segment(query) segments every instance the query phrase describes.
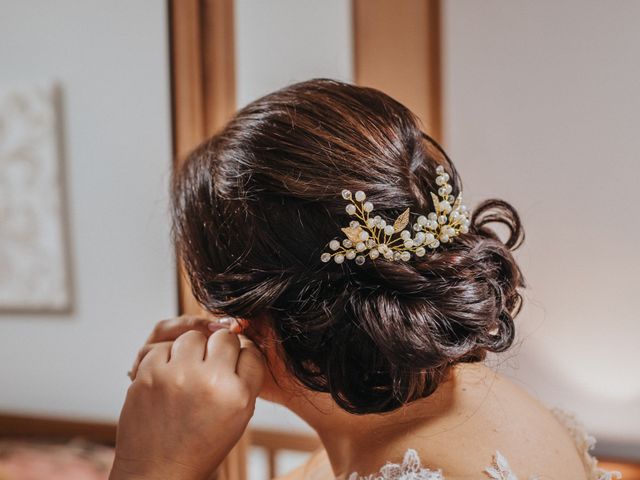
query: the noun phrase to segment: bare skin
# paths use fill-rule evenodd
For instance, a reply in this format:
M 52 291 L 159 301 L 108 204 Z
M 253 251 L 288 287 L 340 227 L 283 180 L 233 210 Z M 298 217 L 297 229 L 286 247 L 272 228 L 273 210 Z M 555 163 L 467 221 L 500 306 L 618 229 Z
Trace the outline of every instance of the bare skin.
M 290 376 L 276 350 L 272 332 L 262 330 L 260 334 L 263 355 L 269 360 L 259 397 L 284 405 L 302 418 L 318 433 L 325 449 L 316 453 L 307 463 L 283 478 L 288 480 L 303 479 L 321 480 L 347 477 L 352 472 L 356 471 L 363 475 L 377 472 L 387 461 L 400 462 L 406 450 L 412 448 L 418 451 L 424 467 L 443 470 L 447 480 L 462 480 L 483 478 L 483 469 L 489 466 L 497 449 L 507 457 L 520 480 L 536 474 L 543 479 L 564 479 L 581 480 L 587 478 L 578 453 L 570 436 L 549 410 L 519 387 L 481 364 L 460 364 L 453 369 L 449 379 L 443 383 L 434 394 L 386 414 L 352 415 L 339 408 L 328 395 L 305 390 Z M 206 334 L 210 320 L 182 317 L 173 322 L 171 329 L 157 329 L 148 342 L 169 341 L 185 331 L 195 329 Z M 230 327 L 239 332 L 243 325 L 240 321 Z M 224 426 L 220 427 L 216 436 L 219 442 Z

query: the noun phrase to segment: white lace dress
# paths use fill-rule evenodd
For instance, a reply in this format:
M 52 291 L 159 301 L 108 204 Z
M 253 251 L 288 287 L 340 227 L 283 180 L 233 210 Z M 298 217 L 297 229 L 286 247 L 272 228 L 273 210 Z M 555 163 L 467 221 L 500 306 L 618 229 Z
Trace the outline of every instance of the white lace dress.
M 410 448 L 405 454 L 402 464 L 388 463 L 376 474 L 363 477 L 353 472 L 347 480 L 446 480 L 445 474 L 441 469 L 433 470 L 423 467 L 417 452 Z M 606 480 L 621 479 L 622 475 L 616 471 L 606 471 L 598 467 L 597 460 L 589 453 L 595 443 L 595 439 L 587 433 L 581 424 L 571 415 L 559 409 L 552 410 L 556 417 L 569 431 L 579 452 L 589 480 Z M 517 476 L 511 469 L 507 460 L 500 452 L 496 451 L 491 464 L 484 469 L 484 478 L 495 480 L 518 480 Z M 538 480 L 538 477 L 534 476 L 527 480 Z

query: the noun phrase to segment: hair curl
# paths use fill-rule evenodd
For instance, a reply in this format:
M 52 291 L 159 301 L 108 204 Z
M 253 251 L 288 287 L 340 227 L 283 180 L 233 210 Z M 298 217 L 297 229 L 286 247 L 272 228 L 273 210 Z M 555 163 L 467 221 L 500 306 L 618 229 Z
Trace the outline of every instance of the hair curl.
M 305 387 L 330 394 L 343 409 L 355 413 L 388 412 L 410 401 L 432 394 L 454 363 L 482 361 L 487 352 L 504 352 L 514 341 L 514 319 L 523 301 L 518 289 L 525 283 L 511 252 L 523 242 L 524 233 L 516 210 L 503 200 L 486 200 L 473 210 L 470 231 L 410 262 L 368 261 L 364 265 L 321 263 L 320 252 L 348 221 L 341 189 L 364 190 L 380 215 L 395 219 L 407 206 L 417 213 L 434 210 L 429 192 L 437 190 L 435 168 L 442 164 L 450 175 L 454 196 L 463 188 L 458 173 L 442 148 L 420 129 L 419 120 L 406 107 L 380 91 L 327 79 L 317 79 L 291 85 L 261 98 L 241 109 L 222 131 L 194 150 L 174 177 L 172 195 L 175 242 L 186 267 L 195 296 L 206 309 L 257 322 L 266 315 L 277 336 L 288 368 Z M 501 222 L 510 234 L 504 242 L 488 225 Z

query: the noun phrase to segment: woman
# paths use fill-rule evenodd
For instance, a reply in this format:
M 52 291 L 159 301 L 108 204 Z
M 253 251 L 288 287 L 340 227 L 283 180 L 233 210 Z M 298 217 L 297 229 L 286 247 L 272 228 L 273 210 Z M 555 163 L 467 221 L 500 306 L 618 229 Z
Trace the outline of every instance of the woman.
M 609 478 L 613 475 L 598 470 L 578 429 L 481 363 L 488 353 L 507 351 L 514 339 L 514 321 L 522 302 L 523 277 L 511 253 L 525 237 L 517 213 L 506 201 L 488 200 L 469 211 L 462 202 L 462 184 L 453 164 L 435 141 L 421 131 L 418 119 L 405 107 L 380 91 L 322 79 L 291 85 L 255 101 L 237 113 L 224 130 L 196 149 L 173 180 L 174 236 L 199 303 L 212 315 L 233 317 L 227 329 L 202 318 L 186 317 L 160 323 L 139 355 L 121 417 L 112 479 L 205 479 L 238 440 L 251 417 L 256 396 L 283 404 L 315 428 L 326 450 L 290 478 L 347 478 L 372 474 L 393 479 L 542 478 L 572 479 Z M 502 240 L 489 226 L 493 222 L 507 227 L 508 237 Z

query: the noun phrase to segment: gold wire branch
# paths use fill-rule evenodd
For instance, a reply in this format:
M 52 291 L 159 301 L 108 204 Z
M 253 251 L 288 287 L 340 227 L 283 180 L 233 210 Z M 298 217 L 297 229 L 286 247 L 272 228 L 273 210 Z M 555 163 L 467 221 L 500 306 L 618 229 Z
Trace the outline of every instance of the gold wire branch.
M 321 253 L 321 260 L 326 263 L 332 260 L 341 265 L 345 259 L 354 261 L 359 265 L 364 264 L 367 257 L 373 260 L 381 258 L 391 261 L 409 261 L 412 253 L 419 257 L 425 256 L 427 248 L 434 249 L 444 243 L 450 242 L 456 237 L 469 231 L 470 213 L 466 206 L 462 204 L 462 193 L 455 197 L 451 194 L 452 188 L 448 181 L 450 177 L 441 165 L 436 170 L 436 183 L 439 187 L 437 195 L 430 191 L 435 210 L 427 215 L 419 215 L 412 227 L 414 234 L 407 227 L 410 221 L 410 208 L 405 209 L 390 225 L 379 215 L 371 216 L 374 207 L 370 201 L 366 201 L 366 194 L 362 191 L 357 191 L 353 196 L 350 190 L 344 189 L 341 196 L 350 202 L 345 209 L 348 214 L 359 219 L 351 221 L 348 227 L 340 228 L 346 237 L 341 240 L 336 238 L 330 241 L 328 246 L 331 251 Z

